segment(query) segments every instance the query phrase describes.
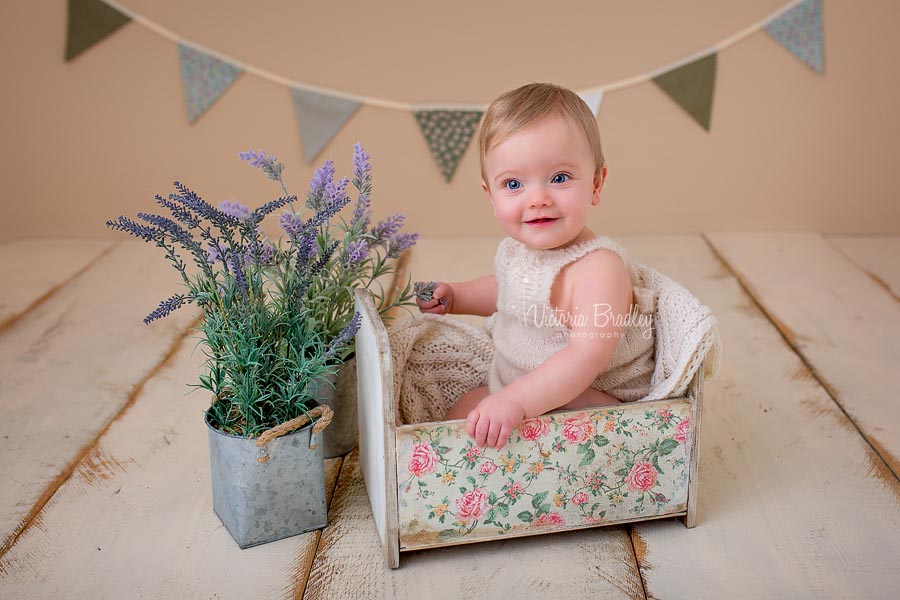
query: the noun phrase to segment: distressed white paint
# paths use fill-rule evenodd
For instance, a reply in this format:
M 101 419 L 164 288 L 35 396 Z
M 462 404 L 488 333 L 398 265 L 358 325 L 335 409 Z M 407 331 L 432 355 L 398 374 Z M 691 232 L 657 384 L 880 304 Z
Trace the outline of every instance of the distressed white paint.
M 0 562 L 0 598 L 284 598 L 301 595 L 320 532 L 310 532 L 241 551 L 212 509 L 208 440 L 202 414 L 208 405 L 208 395 L 200 391 L 186 395 L 201 366 L 203 357 L 199 351 L 191 355 L 195 340 L 184 340 L 174 358 L 146 385 L 134 404 L 110 428 L 40 514 L 38 522 L 27 529 Z M 332 487 L 342 458 L 326 461 L 326 486 Z
M 125 405 L 137 385 L 162 361 L 192 322 L 193 308 L 186 308 L 147 327 L 141 320 L 163 299 L 178 291 L 178 275 L 157 249 L 138 242 L 124 242 L 105 255 L 88 270 L 18 320 L 15 325 L 0 334 L 0 457 L 0 539 L 4 544 L 21 529 L 36 503 L 72 461 Z
M 762 234 L 746 233 L 742 234 L 709 234 L 710 241 L 777 323 L 782 325 L 783 332 L 829 388 L 862 432 L 889 463 L 896 474 L 900 475 L 900 404 L 897 400 L 900 380 L 900 303 L 817 233 L 782 233 Z M 895 254 L 893 260 L 900 264 L 900 254 Z
M 900 583 L 900 485 L 771 324 L 698 236 L 620 237 L 635 259 L 650 263 L 692 290 L 718 316 L 723 342 L 722 372 L 704 390 L 703 432 L 700 437 L 699 523 L 693 530 L 665 521 L 634 525 L 635 538 L 646 546 L 641 565 L 649 596 L 663 598 L 894 598 Z M 784 246 L 776 258 L 757 248 L 770 274 L 793 261 L 793 247 Z M 785 321 L 796 332 L 807 320 L 794 312 Z M 862 288 L 860 303 L 866 303 L 875 290 Z M 769 290 L 776 275 L 768 275 L 760 282 Z M 846 354 L 854 351 L 851 345 L 841 351 L 841 340 L 835 339 L 836 349 Z M 814 285 L 811 278 L 791 289 Z M 798 304 L 812 294 L 798 295 Z
M 833 244 L 853 262 L 886 286 L 894 296 L 900 299 L 900 235 L 844 236 L 825 236 Z
M 0 329 L 17 318 L 79 273 L 116 243 L 110 241 L 41 239 L 37 240 L 19 240 L 0 245 L 0 321 Z

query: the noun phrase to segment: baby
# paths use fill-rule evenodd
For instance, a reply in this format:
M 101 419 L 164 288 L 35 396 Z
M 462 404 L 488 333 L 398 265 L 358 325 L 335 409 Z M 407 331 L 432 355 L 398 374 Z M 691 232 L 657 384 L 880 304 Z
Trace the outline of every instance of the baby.
M 595 117 L 583 100 L 572 91 L 549 84 L 530 84 L 503 94 L 489 106 L 482 121 L 479 136 L 482 188 L 508 238 L 501 242 L 495 260 L 495 273 L 460 283 L 437 282 L 430 300 L 416 300 L 422 313 L 479 315 L 488 317 L 483 325 L 493 341 L 494 353 L 486 387 L 473 389 L 458 400 L 446 416 L 447 420 L 466 418 L 466 430 L 479 446 L 502 448 L 522 421 L 556 409 L 573 409 L 637 400 L 648 387 L 653 368 L 653 339 L 649 319 L 633 319 L 635 298 L 627 254 L 613 241 L 596 235 L 585 225 L 590 208 L 597 205 L 607 173 Z

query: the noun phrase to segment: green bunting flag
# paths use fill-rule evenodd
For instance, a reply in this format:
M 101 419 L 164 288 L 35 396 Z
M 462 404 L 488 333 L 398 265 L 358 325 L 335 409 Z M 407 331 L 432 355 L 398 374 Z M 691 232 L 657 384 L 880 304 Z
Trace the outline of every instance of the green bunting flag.
M 414 111 L 416 119 L 433 155 L 447 182 L 451 180 L 459 161 L 464 153 L 484 111 L 430 110 Z
M 68 15 L 67 38 L 65 60 L 69 61 L 131 21 L 129 17 L 99 0 L 68 0 Z
M 807 0 L 766 24 L 765 29 L 776 41 L 818 73 L 824 73 L 823 54 L 822 9 L 822 0 Z
M 179 55 L 186 107 L 190 123 L 194 123 L 233 83 L 244 70 L 208 54 L 201 52 L 183 44 L 179 44 Z
M 717 62 L 717 54 L 714 53 L 676 68 L 651 79 L 699 123 L 705 129 L 709 131 Z
M 361 102 L 304 90 L 292 88 L 292 96 L 305 156 L 308 163 L 312 163 L 316 157 L 353 114 L 362 106 Z

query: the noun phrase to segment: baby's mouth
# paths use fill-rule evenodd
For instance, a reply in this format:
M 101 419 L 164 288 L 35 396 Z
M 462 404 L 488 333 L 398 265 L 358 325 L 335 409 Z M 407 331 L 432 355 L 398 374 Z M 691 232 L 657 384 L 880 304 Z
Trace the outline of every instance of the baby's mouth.
M 548 224 L 553 222 L 557 220 L 556 218 L 543 217 L 541 218 L 533 219 L 525 222 L 528 224 L 533 225 L 537 225 Z

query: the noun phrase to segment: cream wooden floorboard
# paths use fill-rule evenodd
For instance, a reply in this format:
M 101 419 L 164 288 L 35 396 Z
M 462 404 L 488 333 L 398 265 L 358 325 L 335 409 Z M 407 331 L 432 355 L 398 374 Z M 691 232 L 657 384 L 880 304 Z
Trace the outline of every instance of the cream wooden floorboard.
M 301 596 L 320 532 L 311 532 L 241 551 L 212 509 L 207 431 L 202 418 L 209 399 L 203 391 L 187 393 L 201 371 L 203 356 L 199 350 L 191 356 L 194 340 L 185 340 L 171 361 L 145 387 L 135 402 L 110 428 L 41 512 L 38 523 L 29 528 L 0 562 L 0 598 L 288 598 Z M 326 485 L 333 490 L 342 458 L 326 461 Z
M 358 465 L 358 455 L 355 450 L 346 458 L 329 513 L 331 524 L 324 530 L 304 598 L 311 600 L 401 599 L 455 600 L 464 598 L 579 599 L 584 598 L 645 599 L 626 528 L 614 527 L 459 546 L 400 554 L 400 569 L 387 569 Z
M 47 297 L 88 266 L 101 255 L 111 249 L 116 243 L 96 240 L 63 240 L 48 239 L 14 241 L 0 245 L 0 299 L 0 331 L 30 308 Z
M 699 525 L 689 531 L 676 522 L 652 522 L 633 526 L 648 598 L 896 598 L 900 583 L 900 484 L 769 321 L 744 292 L 700 236 L 651 236 L 620 238 L 635 259 L 655 266 L 686 286 L 713 309 L 719 320 L 724 346 L 722 373 L 705 388 L 703 426 L 700 441 Z M 804 259 L 802 247 L 770 245 L 784 250 L 776 257 L 753 245 L 771 271 Z M 783 315 L 786 325 L 797 332 L 807 323 L 804 313 Z M 859 291 L 864 303 L 884 290 Z M 835 353 L 854 353 L 852 343 L 844 349 L 836 339 Z M 798 293 L 796 302 L 813 302 Z M 762 294 L 767 307 L 770 296 Z
M 177 291 L 177 274 L 154 248 L 135 242 L 124 242 L 102 257 L 93 266 L 0 333 L 0 406 L 2 410 L 0 429 L 0 537 L 4 551 L 54 489 L 68 476 L 74 463 L 129 400 L 137 387 L 170 353 L 194 319 L 189 307 L 148 327 L 141 322 L 144 316 L 156 307 L 157 302 Z
M 876 282 L 890 290 L 894 297 L 900 300 L 900 235 L 846 236 L 829 235 L 825 237 L 853 262 L 867 272 Z
M 900 403 L 896 400 L 900 385 L 900 303 L 886 290 L 869 277 L 819 234 L 800 233 L 760 234 L 709 234 L 710 241 L 803 356 L 869 441 L 890 465 L 895 474 L 900 475 Z M 900 261 L 900 254 L 894 254 L 893 261 Z

